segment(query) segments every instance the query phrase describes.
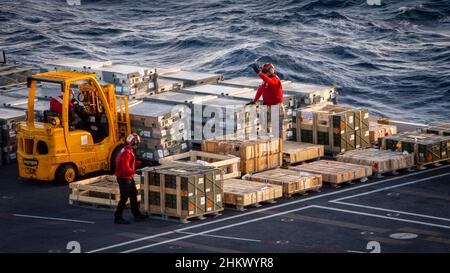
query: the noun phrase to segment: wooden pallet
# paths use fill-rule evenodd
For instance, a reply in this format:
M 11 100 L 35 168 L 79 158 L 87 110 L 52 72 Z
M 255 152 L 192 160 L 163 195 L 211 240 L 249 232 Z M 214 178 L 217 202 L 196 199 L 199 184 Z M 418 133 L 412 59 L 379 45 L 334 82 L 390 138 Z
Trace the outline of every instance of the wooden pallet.
M 154 219 L 177 222 L 184 224 L 190 223 L 193 220 L 204 220 L 208 218 L 214 218 L 223 215 L 219 212 L 215 212 L 207 213 L 200 215 L 184 217 L 181 216 L 176 214 L 169 214 L 165 213 L 165 214 L 160 213 L 148 212 L 143 213 L 150 217 L 148 218 Z
M 393 174 L 397 174 L 397 171 L 404 169 L 411 169 L 414 165 L 414 154 L 408 154 L 386 150 L 380 150 L 372 148 L 368 149 L 364 149 L 349 151 L 342 155 L 337 156 L 337 161 L 362 165 L 371 166 L 374 174 L 381 178 L 381 174 L 392 172 Z
M 287 167 L 291 165 L 296 163 L 303 162 L 314 159 L 319 159 L 324 156 L 324 145 L 317 145 L 308 143 L 304 143 L 289 141 L 285 141 L 283 144 L 283 167 Z
M 313 191 L 318 191 L 322 186 L 322 179 L 321 175 L 305 172 L 300 172 L 295 170 L 279 169 L 273 169 L 275 170 L 270 170 L 259 173 L 243 176 L 247 180 L 279 185 L 283 186 L 283 196 L 289 198 L 296 194 L 300 194 L 304 195 L 308 192 Z
M 348 163 L 334 161 L 328 160 L 321 160 L 297 166 L 291 167 L 288 169 L 301 171 L 318 174 L 322 175 L 323 182 L 327 182 L 336 187 L 340 184 L 349 182 L 360 179 L 363 181 L 367 180 L 367 177 L 372 176 L 372 167 Z
M 120 190 L 115 176 L 109 175 L 104 175 L 75 182 L 69 184 L 70 191 L 69 198 L 69 205 L 89 206 L 95 208 L 100 208 L 104 207 L 113 208 L 117 207 L 120 197 Z M 135 176 L 136 187 L 138 191 L 138 202 L 140 202 L 141 198 L 139 191 L 141 187 L 140 180 L 140 176 Z M 127 204 L 129 204 L 128 200 Z
M 226 155 L 216 154 L 198 151 L 190 151 L 185 153 L 180 154 L 166 157 L 159 160 L 159 164 L 166 164 L 174 162 L 179 163 L 195 163 L 202 164 L 215 167 L 221 169 L 224 173 L 223 178 L 226 179 L 233 178 L 241 176 L 240 167 L 240 158 L 232 155 Z
M 229 179 L 224 181 L 224 203 L 228 205 L 234 206 L 237 210 L 244 211 L 246 207 L 252 206 L 256 207 L 260 206 L 260 203 L 274 203 L 276 199 L 282 197 L 283 193 L 282 186 L 265 183 L 260 183 L 252 181 L 243 180 L 239 179 Z

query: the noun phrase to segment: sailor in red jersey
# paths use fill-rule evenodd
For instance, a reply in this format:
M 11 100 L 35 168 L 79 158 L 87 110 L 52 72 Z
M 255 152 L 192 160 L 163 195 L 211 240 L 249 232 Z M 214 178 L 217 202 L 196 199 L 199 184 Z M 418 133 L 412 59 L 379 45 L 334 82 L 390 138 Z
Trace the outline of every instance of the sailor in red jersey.
M 133 150 L 137 148 L 140 142 L 140 136 L 134 133 L 128 136 L 126 140 L 127 144 L 120 153 L 117 160 L 115 173 L 120 190 L 120 200 L 116 210 L 114 224 L 128 224 L 130 223 L 122 218 L 123 211 L 129 198 L 131 207 L 131 208 L 135 221 L 142 221 L 148 218 L 146 215 L 142 215 L 139 210 L 139 205 L 137 199 L 137 194 L 138 194 L 133 176 L 136 173 L 135 168 L 135 156 Z
M 252 66 L 254 70 L 264 82 L 258 89 L 254 99 L 250 104 L 257 102 L 262 94 L 264 104 L 268 106 L 275 105 L 282 103 L 283 99 L 283 94 L 281 81 L 275 73 L 275 69 L 274 65 L 270 63 L 267 63 L 262 66 L 262 70 L 256 65 Z

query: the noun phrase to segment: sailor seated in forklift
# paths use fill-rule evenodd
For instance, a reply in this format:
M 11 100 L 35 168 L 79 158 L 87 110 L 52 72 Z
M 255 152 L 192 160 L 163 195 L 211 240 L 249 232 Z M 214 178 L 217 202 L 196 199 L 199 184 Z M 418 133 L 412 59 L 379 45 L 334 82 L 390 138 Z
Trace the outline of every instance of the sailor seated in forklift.
M 75 97 L 75 91 L 70 88 L 69 116 L 69 131 L 80 130 L 88 131 L 92 136 L 94 143 L 99 143 L 108 136 L 108 126 L 105 115 L 102 113 L 94 111 L 102 108 L 101 106 L 91 107 L 93 109 L 88 109 L 85 105 L 89 100 L 89 95 L 81 91 L 78 95 L 76 100 Z M 63 94 L 55 98 L 50 99 L 50 111 L 57 114 L 61 119 L 62 111 Z

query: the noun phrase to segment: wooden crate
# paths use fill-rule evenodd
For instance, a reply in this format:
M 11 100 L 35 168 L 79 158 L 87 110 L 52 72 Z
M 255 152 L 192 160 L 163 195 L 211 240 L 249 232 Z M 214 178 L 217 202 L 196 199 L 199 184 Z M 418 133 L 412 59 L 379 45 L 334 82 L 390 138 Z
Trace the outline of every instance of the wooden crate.
M 370 138 L 369 138 L 371 143 L 377 143 L 378 139 L 381 137 L 393 135 L 397 134 L 398 130 L 397 131 L 397 126 L 393 125 L 390 125 L 380 124 L 376 122 L 370 122 L 369 132 L 370 134 Z
M 159 160 L 159 164 L 169 164 L 173 162 L 182 163 L 195 163 L 204 164 L 218 168 L 223 171 L 223 179 L 235 178 L 241 176 L 240 167 L 240 158 L 232 155 L 226 155 L 216 154 L 198 151 L 190 151 L 188 152 L 163 158 Z
M 106 207 L 113 208 L 117 207 L 120 197 L 120 191 L 116 176 L 110 175 L 104 175 L 95 177 L 75 182 L 69 184 L 70 191 L 69 198 L 69 204 L 84 206 L 99 207 Z M 139 192 L 141 187 L 140 180 L 140 176 L 135 175 L 134 180 L 135 178 L 136 187 L 138 191 L 138 202 L 142 201 Z
M 365 149 L 349 151 L 342 155 L 337 155 L 337 161 L 342 162 L 371 166 L 374 173 L 378 175 L 383 173 L 390 172 L 396 173 L 396 171 L 402 169 L 411 168 L 414 164 L 414 155 L 409 153 L 405 154 L 405 153 L 391 151 L 389 150 L 380 150 L 372 148 L 368 149 Z
M 281 169 L 275 169 L 253 174 L 244 176 L 245 179 L 252 181 L 262 182 L 271 184 L 280 185 L 283 187 L 283 196 L 290 197 L 294 194 L 298 193 L 303 194 L 310 191 L 318 191 L 322 186 L 322 176 L 319 174 L 315 174 L 307 172 L 293 170 Z
M 282 186 L 278 185 L 257 182 L 238 179 L 229 179 L 224 181 L 224 203 L 230 205 L 236 206 L 236 208 L 240 210 L 244 210 L 244 207 L 251 206 L 259 206 L 259 203 L 266 202 L 273 203 L 275 199 L 282 197 L 283 193 Z
M 434 164 L 439 164 L 439 162 L 448 161 L 450 152 L 450 136 L 443 136 L 432 134 L 424 134 L 417 132 L 404 132 L 396 135 L 379 138 L 379 145 L 381 149 L 412 153 L 415 158 L 415 163 L 419 169 L 423 169 L 425 165 Z
M 364 108 L 355 108 L 347 106 L 335 105 L 318 105 L 305 108 L 297 109 L 296 118 L 296 129 L 297 141 L 323 145 L 327 153 L 335 155 L 349 150 L 353 150 L 359 148 L 365 148 L 370 146 L 369 135 L 369 120 L 368 109 Z
M 196 218 L 203 219 L 205 215 L 216 215 L 223 210 L 223 175 L 220 169 L 209 166 L 201 166 L 194 164 L 188 164 L 172 163 L 172 164 L 155 167 L 148 167 L 143 170 L 143 194 L 144 210 L 153 215 L 159 216 L 164 219 L 175 218 L 184 223 L 190 222 L 187 219 Z
M 307 143 L 303 143 L 290 141 L 285 141 L 283 144 L 283 166 L 288 166 L 292 164 L 306 161 L 314 159 L 318 159 L 324 156 L 324 145 L 319 145 Z
M 278 138 L 260 137 L 255 140 L 236 138 L 233 139 L 225 138 L 210 139 L 203 141 L 201 147 L 202 151 L 219 154 L 229 154 L 237 156 L 241 159 L 241 173 L 252 173 L 279 167 L 282 165 L 282 141 Z
M 334 186 L 343 183 L 358 179 L 364 179 L 372 175 L 372 167 L 348 163 L 326 160 L 321 160 L 297 166 L 291 167 L 288 169 L 301 171 L 318 174 L 322 175 L 323 182 L 327 182 L 332 184 Z
M 429 134 L 434 134 L 444 136 L 450 136 L 450 122 L 435 122 L 437 123 L 432 123 L 427 127 L 422 129 L 422 133 Z

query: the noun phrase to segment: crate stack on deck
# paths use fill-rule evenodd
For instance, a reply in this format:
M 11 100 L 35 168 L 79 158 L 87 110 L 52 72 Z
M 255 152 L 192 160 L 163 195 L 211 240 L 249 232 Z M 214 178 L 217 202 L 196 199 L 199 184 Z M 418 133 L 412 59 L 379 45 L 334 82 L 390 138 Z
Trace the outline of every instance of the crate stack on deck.
M 281 139 L 269 137 L 261 137 L 254 140 L 235 138 L 237 139 L 228 139 L 224 138 L 210 139 L 205 140 L 202 144 L 202 151 L 221 154 L 229 154 L 237 156 L 241 159 L 241 173 L 243 174 L 260 172 L 266 170 L 276 168 L 282 166 L 282 152 L 283 150 L 282 145 L 283 143 Z
M 439 162 L 447 161 L 449 160 L 450 146 L 450 136 L 439 135 L 435 134 L 426 134 L 418 132 L 403 132 L 395 135 L 379 138 L 379 145 L 381 149 L 406 152 L 414 155 L 415 164 L 420 168 L 424 168 L 425 165 L 434 164 L 439 164 Z
M 113 63 L 110 61 L 95 61 L 80 59 L 74 59 L 69 58 L 52 61 L 46 64 L 47 70 L 65 70 L 95 73 L 98 81 L 103 84 L 113 84 L 115 88 L 115 93 L 119 95 L 124 95 L 133 98 L 138 98 L 151 93 L 155 93 L 156 79 L 156 69 L 145 67 L 132 65 L 118 64 Z
M 328 105 L 324 106 L 303 108 L 297 110 L 297 141 L 325 145 L 325 153 L 336 155 L 351 150 L 370 147 L 369 118 L 368 109 L 362 108 L 356 108 L 345 106 Z
M 186 223 L 191 218 L 201 218 L 206 215 L 216 214 L 223 210 L 223 171 L 215 167 L 190 164 L 180 164 L 174 163 L 157 167 L 149 167 L 144 169 L 143 174 L 143 208 L 147 213 L 164 218 L 174 218 Z
M 17 150 L 18 146 L 16 134 L 16 130 L 17 122 L 25 120 L 25 112 L 19 110 L 0 108 L 0 133 L 1 131 L 0 140 L 0 149 L 1 147 L 0 165 L 6 164 L 10 164 L 17 161 Z
M 190 132 L 185 124 L 185 119 L 189 109 L 184 105 L 170 105 L 161 103 L 145 101 L 129 107 L 131 128 L 133 132 L 138 133 L 141 137 L 141 142 L 139 147 L 136 151 L 136 157 L 140 160 L 146 162 L 156 162 L 160 159 L 169 156 L 189 151 L 191 149 Z

